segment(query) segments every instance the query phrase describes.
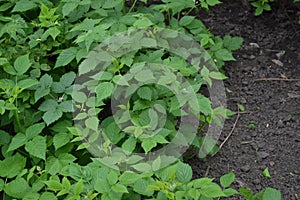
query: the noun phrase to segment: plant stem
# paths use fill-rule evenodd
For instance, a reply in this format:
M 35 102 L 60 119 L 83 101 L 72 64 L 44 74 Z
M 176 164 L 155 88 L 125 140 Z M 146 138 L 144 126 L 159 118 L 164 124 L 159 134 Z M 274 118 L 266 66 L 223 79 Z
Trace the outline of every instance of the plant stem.
M 24 134 L 25 130 L 23 126 L 22 127 L 20 120 L 18 112 L 18 109 L 17 111 L 16 109 L 14 113 L 17 124 L 19 131 L 23 132 Z
M 137 0 L 134 0 L 134 1 L 128 12 L 128 14 L 132 11 L 135 6 L 137 2 Z

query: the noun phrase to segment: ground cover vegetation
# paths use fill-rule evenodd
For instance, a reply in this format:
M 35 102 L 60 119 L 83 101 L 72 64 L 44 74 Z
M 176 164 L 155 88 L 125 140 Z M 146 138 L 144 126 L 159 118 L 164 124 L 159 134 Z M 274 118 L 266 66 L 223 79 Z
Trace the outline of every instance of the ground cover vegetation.
M 158 148 L 163 148 L 176 138 L 179 118 L 184 116 L 187 109 L 200 121 L 197 137 L 192 136 L 192 145 L 198 152 L 199 157 L 204 158 L 206 154 L 214 154 L 220 149 L 203 135 L 203 130 L 210 124 L 222 125 L 222 120 L 234 114 L 222 106 L 214 106 L 209 98 L 200 92 L 204 88 L 211 87 L 214 81 L 227 79 L 221 70 L 226 61 L 235 61 L 231 52 L 240 48 L 243 38 L 228 35 L 222 38 L 211 34 L 201 21 L 190 14 L 200 9 L 206 9 L 220 3 L 218 0 L 182 1 L 165 0 L 158 2 L 114 0 L 105 0 L 43 1 L 28 0 L 13 1 L 1 0 L 0 13 L 0 93 L 1 135 L 0 188 L 2 199 L 171 199 L 220 199 L 235 195 L 241 195 L 248 199 L 280 199 L 280 192 L 269 187 L 256 194 L 247 188 L 231 189 L 235 176 L 232 172 L 217 179 L 206 177 L 192 180 L 192 168 L 180 159 L 169 166 L 164 166 L 170 157 L 157 155 L 151 162 L 141 162 L 144 158 L 135 153 L 144 153 L 148 155 Z M 110 102 L 117 86 L 121 88 L 119 93 L 132 91 L 130 99 L 126 104 L 118 104 L 121 111 L 119 119 L 112 118 L 110 111 Z M 108 38 L 125 31 L 133 39 L 126 48 L 136 49 L 121 56 L 116 53 L 127 42 L 114 46 L 102 45 Z M 193 58 L 195 49 L 180 43 L 176 43 L 175 39 L 181 38 L 180 34 L 185 35 L 199 43 L 208 53 L 202 53 L 200 58 Z M 214 64 L 216 68 L 203 67 L 199 70 L 193 66 L 199 64 L 201 59 Z M 171 47 L 186 51 L 186 57 L 181 57 L 172 52 L 165 51 Z M 85 76 L 90 79 L 82 85 L 77 81 L 78 76 Z M 131 121 L 131 125 L 122 130 L 116 123 L 125 123 Z M 98 73 L 90 74 L 99 66 L 107 65 Z M 129 154 L 112 150 L 113 144 Z M 106 137 L 100 137 L 97 133 L 99 126 Z M 96 62 L 89 59 L 98 52 Z M 187 126 L 185 132 L 195 131 L 192 127 Z M 157 78 L 156 71 L 163 72 L 163 76 Z M 173 91 L 181 91 L 187 91 L 176 96 Z M 127 167 L 125 171 L 118 168 L 120 164 Z M 92 148 L 95 143 L 100 144 L 96 150 Z M 165 48 L 157 49 L 158 44 L 163 44 Z M 161 87 L 157 82 L 170 87 Z M 105 158 L 101 163 L 97 157 Z M 161 64 L 169 68 L 160 68 Z M 180 75 L 174 77 L 174 71 Z M 193 98 L 187 94 L 194 93 Z M 156 64 L 148 67 L 148 63 Z M 186 84 L 181 84 L 184 78 Z M 154 130 L 159 131 L 153 135 Z M 161 114 L 166 117 L 161 119 Z

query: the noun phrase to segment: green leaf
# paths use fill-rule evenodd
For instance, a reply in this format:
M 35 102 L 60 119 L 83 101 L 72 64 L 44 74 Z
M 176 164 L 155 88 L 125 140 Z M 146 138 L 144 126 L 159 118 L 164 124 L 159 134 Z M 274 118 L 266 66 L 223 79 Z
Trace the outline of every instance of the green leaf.
M 102 193 L 106 193 L 110 191 L 111 187 L 106 180 L 107 179 L 102 178 L 98 178 L 95 183 L 94 188 L 97 192 Z
M 45 121 L 48 126 L 59 119 L 60 118 L 62 117 L 63 113 L 61 110 L 55 108 L 54 110 L 48 111 L 44 113 L 43 117 L 42 117 L 44 121 Z
M 214 198 L 221 197 L 225 196 L 225 195 L 222 190 L 220 186 L 214 183 L 211 183 L 211 184 L 207 186 L 202 188 L 200 191 L 201 194 L 206 197 L 210 198 Z
M 14 63 L 14 67 L 16 71 L 18 76 L 20 76 L 26 73 L 29 68 L 31 65 L 31 63 L 29 59 L 29 54 L 28 54 L 21 56 L 16 59 Z
M 151 100 L 152 94 L 152 90 L 148 87 L 142 87 L 138 89 L 137 94 L 138 94 L 140 98 L 148 100 Z
M 132 166 L 133 168 L 140 172 L 151 172 L 152 170 L 152 169 L 151 165 L 150 165 L 146 163 L 139 163 L 137 164 Z
M 77 91 L 73 91 L 72 96 L 73 100 L 79 103 L 83 103 L 87 101 L 87 97 L 85 93 L 83 92 Z
M 263 197 L 262 200 L 281 200 L 281 192 L 275 189 L 267 187 L 263 193 Z
M 47 39 L 49 35 L 54 39 L 52 40 L 55 40 L 57 36 L 61 33 L 61 31 L 55 27 L 50 27 L 49 29 L 44 32 L 41 39 L 44 40 L 46 40 Z
M 180 162 L 177 165 L 175 175 L 176 179 L 182 183 L 186 183 L 190 181 L 192 178 L 192 170 L 191 166 L 190 166 L 187 164 Z
M 16 4 L 11 12 L 23 12 L 34 8 L 38 6 L 32 1 L 26 0 L 19 0 L 21 1 L 17 1 Z
M 154 140 L 150 138 L 145 138 L 147 139 L 143 139 L 142 144 L 142 148 L 144 149 L 145 153 L 148 153 L 152 149 L 157 146 L 157 142 Z
M 122 149 L 125 151 L 129 152 L 133 152 L 133 150 L 134 150 L 136 146 L 136 142 L 137 142 L 135 138 L 133 137 L 129 137 L 122 145 Z
M 0 175 L 1 177 L 12 178 L 18 175 L 24 169 L 26 162 L 26 158 L 25 158 L 18 153 L 13 156 L 9 157 L 8 157 L 5 159 L 0 161 Z
M 49 190 L 55 191 L 59 191 L 63 189 L 63 185 L 59 182 L 55 180 L 49 180 L 44 182 L 48 187 Z
M 92 130 L 97 131 L 98 131 L 99 119 L 96 117 L 91 117 L 89 118 L 88 118 L 85 122 L 86 127 Z
M 103 8 L 108 9 L 109 9 L 113 8 L 121 4 L 122 2 L 122 0 L 106 0 L 103 6 Z
M 76 159 L 73 155 L 65 153 L 62 154 L 61 153 L 58 157 L 54 157 L 52 156 L 46 159 L 45 169 L 49 174 L 54 175 L 59 172 L 62 168 L 76 160 Z
M 25 150 L 31 154 L 29 155 L 32 155 L 38 158 L 45 160 L 46 154 L 46 141 L 45 137 L 39 136 L 37 136 L 33 138 L 34 139 L 25 144 Z
M 263 175 L 264 177 L 269 179 L 270 177 L 271 179 L 271 175 L 270 175 L 268 167 L 263 170 Z
M 124 185 L 129 185 L 134 183 L 138 180 L 141 179 L 141 175 L 128 171 L 124 171 L 126 172 L 123 172 L 121 176 L 119 178 L 120 183 Z
M 70 48 L 63 50 L 59 55 L 55 64 L 55 65 L 54 69 L 55 68 L 67 65 L 68 64 L 76 57 L 77 52 L 77 48 L 73 47 L 70 47 Z
M 197 94 L 197 97 L 199 105 L 199 111 L 206 115 L 208 115 L 212 113 L 211 102 L 208 98 L 200 94 Z
M 66 73 L 60 78 L 60 82 L 63 86 L 67 87 L 71 86 L 74 81 L 76 77 L 76 76 L 75 72 L 71 71 L 71 72 Z
M 152 25 L 153 25 L 152 21 L 149 19 L 145 17 L 144 18 L 136 20 L 134 24 L 132 25 L 135 26 L 137 28 L 142 28 L 140 29 L 146 28 Z
M 223 192 L 228 198 L 228 196 L 232 196 L 238 194 L 239 194 L 239 192 L 231 188 L 226 188 L 228 189 L 223 190 Z
M 68 143 L 70 140 L 71 139 L 69 134 L 65 133 L 58 133 L 54 135 L 53 139 L 53 143 L 56 150 Z
M 41 98 L 49 94 L 50 92 L 50 88 L 53 82 L 53 80 L 51 76 L 47 74 L 43 75 L 40 79 L 40 85 L 36 90 L 34 95 L 35 99 L 35 103 L 36 102 Z
M 112 188 L 113 191 L 121 193 L 129 193 L 126 187 L 125 186 L 118 183 L 118 184 L 113 185 Z
M 98 96 L 99 100 L 101 100 L 105 99 L 111 96 L 113 92 L 114 87 L 113 83 L 109 82 L 103 82 L 101 83 L 97 86 L 95 90 L 96 90 L 97 98 Z
M 223 43 L 224 43 L 224 47 L 228 49 L 229 50 L 233 51 L 238 50 L 241 46 L 243 42 L 243 39 L 240 37 L 232 37 L 228 35 L 227 34 L 224 38 Z
M 84 186 L 83 180 L 81 179 L 75 184 L 74 189 L 75 196 L 76 195 L 80 195 L 82 193 Z
M 35 85 L 39 84 L 40 83 L 36 80 L 30 79 L 25 79 L 20 81 L 16 84 L 23 90 L 29 88 Z
M 139 72 L 135 75 L 135 79 L 140 82 L 143 83 L 147 82 L 145 81 L 156 80 L 153 75 L 152 71 L 150 70 L 143 70 Z
M 218 80 L 223 80 L 227 78 L 229 78 L 222 73 L 220 72 L 210 72 L 209 75 L 211 78 Z
M 185 16 L 181 18 L 179 22 L 179 25 L 182 26 L 186 26 L 190 24 L 195 18 L 194 16 Z
M 57 108 L 63 112 L 72 112 L 74 111 L 72 101 L 70 100 L 66 101 L 64 101 L 59 104 Z
M 57 108 L 58 104 L 55 100 L 51 99 L 48 99 L 42 103 L 39 107 L 38 109 L 42 111 L 49 111 L 53 110 Z
M 223 3 L 218 0 L 206 0 L 206 3 L 210 6 L 214 6 L 218 4 Z
M 57 200 L 57 197 L 52 193 L 48 192 L 44 192 L 39 198 L 39 200 Z
M 77 3 L 69 2 L 65 4 L 62 8 L 63 17 L 67 16 L 68 15 L 77 8 L 79 4 Z
M 215 56 L 219 59 L 225 61 L 233 61 L 235 60 L 233 56 L 232 55 L 232 54 L 229 50 L 225 49 L 219 49 L 221 50 L 217 50 L 215 53 Z
M 8 149 L 7 152 L 12 151 L 24 145 L 25 145 L 26 141 L 27 143 L 27 138 L 23 133 L 19 133 L 13 137 Z
M 33 138 L 39 134 L 40 133 L 41 133 L 45 126 L 45 123 L 37 123 L 27 128 L 25 132 L 27 139 L 28 140 L 32 139 Z
M 235 178 L 235 174 L 232 172 L 227 174 L 226 174 L 221 177 L 220 179 L 220 183 L 223 188 L 227 188 L 228 187 L 233 183 Z
M 29 185 L 28 184 L 24 178 L 19 178 L 12 181 L 5 185 L 4 190 L 6 194 L 14 198 L 17 198 L 22 199 L 30 189 Z
M 159 170 L 161 166 L 161 161 L 162 163 L 161 158 L 159 155 L 153 162 L 152 165 L 152 170 L 155 171 Z

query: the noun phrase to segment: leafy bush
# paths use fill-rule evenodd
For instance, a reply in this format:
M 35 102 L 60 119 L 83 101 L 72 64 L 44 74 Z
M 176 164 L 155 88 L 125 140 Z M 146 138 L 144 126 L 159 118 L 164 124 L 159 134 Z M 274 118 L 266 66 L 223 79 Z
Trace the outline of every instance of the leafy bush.
M 229 187 L 234 180 L 234 175 L 230 173 L 220 178 L 221 187 L 208 178 L 192 180 L 192 171 L 190 166 L 179 161 L 171 160 L 174 164 L 165 167 L 166 157 L 158 156 L 150 162 L 140 162 L 140 157 L 120 154 L 112 149 L 113 145 L 127 152 L 142 153 L 151 156 L 151 152 L 166 145 L 176 138 L 177 122 L 186 112 L 181 106 L 188 102 L 188 108 L 203 128 L 208 123 L 222 124 L 222 119 L 228 116 L 230 112 L 221 106 L 212 106 L 210 99 L 198 92 L 206 84 L 211 87 L 213 80 L 222 80 L 227 78 L 219 71 L 226 61 L 234 60 L 231 51 L 238 49 L 244 40 L 238 37 L 226 36 L 222 39 L 211 34 L 200 20 L 186 14 L 189 10 L 197 8 L 193 0 L 183 1 L 164 0 L 160 3 L 143 7 L 147 0 L 131 3 L 124 0 L 112 0 L 40 1 L 30 0 L 10 1 L 2 0 L 0 8 L 0 91 L 1 137 L 0 190 L 7 199 L 140 199 L 141 197 L 151 199 L 199 199 L 210 199 L 229 196 L 239 193 Z M 188 57 L 192 55 L 193 48 L 185 47 L 186 57 L 182 58 L 174 53 L 158 48 L 156 39 L 166 39 L 158 44 L 175 44 L 178 34 L 185 35 L 200 43 L 209 53 L 214 63 L 218 69 L 204 67 L 198 71 L 192 65 L 210 56 L 204 53 L 188 62 Z M 106 46 L 108 39 L 124 31 L 129 34 L 139 33 L 130 44 L 137 45 L 136 50 L 118 56 L 111 45 Z M 123 116 L 122 120 L 113 118 L 110 114 L 110 101 L 115 87 L 120 87 L 120 92 L 133 91 L 127 103 L 118 105 Z M 209 143 L 209 138 L 195 137 L 191 134 L 190 139 L 199 150 L 199 156 L 203 156 L 203 144 Z M 195 95 L 195 101 L 190 101 L 190 97 L 178 99 L 173 91 L 184 90 Z M 201 0 L 199 4 L 206 9 L 221 2 L 214 0 Z M 126 122 L 133 121 L 132 125 L 122 129 L 116 123 Z M 122 163 L 131 167 L 121 173 L 118 167 Z M 217 150 L 213 143 L 204 148 L 208 152 Z M 106 67 L 99 72 L 95 71 L 96 67 L 106 62 Z M 98 124 L 105 134 L 98 135 Z M 88 81 L 80 82 L 82 76 L 89 77 Z M 154 72 L 164 73 L 158 78 Z M 141 87 L 129 88 L 134 85 L 131 81 Z M 157 82 L 171 87 L 158 86 Z M 89 58 L 96 54 L 96 61 Z M 182 75 L 174 78 L 174 72 Z M 198 131 L 190 127 L 186 131 Z M 92 154 L 104 159 L 93 158 Z M 153 133 L 159 127 L 159 132 Z M 154 63 L 150 67 L 147 63 Z M 161 114 L 166 117 L 160 118 Z

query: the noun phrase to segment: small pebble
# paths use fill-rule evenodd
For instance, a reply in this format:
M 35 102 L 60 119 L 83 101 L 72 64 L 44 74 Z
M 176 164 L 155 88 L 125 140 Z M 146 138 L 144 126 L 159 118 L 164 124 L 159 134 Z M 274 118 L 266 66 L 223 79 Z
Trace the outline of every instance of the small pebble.
M 245 165 L 241 167 L 241 170 L 244 172 L 249 172 L 251 168 L 250 165 Z
M 267 158 L 269 155 L 269 154 L 263 151 L 259 152 L 257 152 L 257 154 L 258 158 L 263 159 Z

